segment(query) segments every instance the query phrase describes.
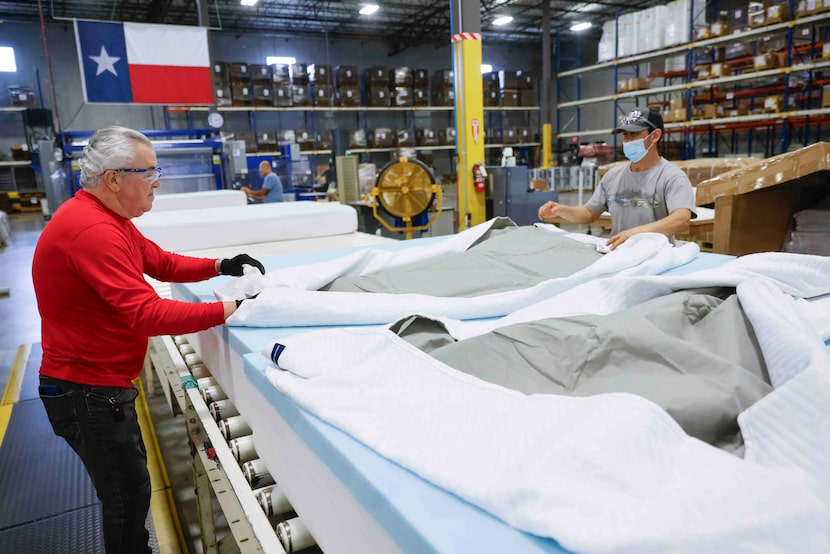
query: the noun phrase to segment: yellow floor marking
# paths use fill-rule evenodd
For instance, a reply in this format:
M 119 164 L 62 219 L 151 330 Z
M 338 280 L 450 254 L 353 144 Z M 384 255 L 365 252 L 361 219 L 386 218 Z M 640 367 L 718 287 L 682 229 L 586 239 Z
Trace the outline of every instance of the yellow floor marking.
M 9 378 L 4 391 L 0 405 L 6 406 L 16 403 L 19 398 L 26 363 L 29 354 L 30 346 L 26 345 L 22 345 L 18 348 L 18 352 L 10 372 Z
M 30 347 L 22 345 L 19 348 L 14 362 L 0 402 L 0 445 L 1 447 L 9 423 L 13 407 L 19 398 L 23 377 Z

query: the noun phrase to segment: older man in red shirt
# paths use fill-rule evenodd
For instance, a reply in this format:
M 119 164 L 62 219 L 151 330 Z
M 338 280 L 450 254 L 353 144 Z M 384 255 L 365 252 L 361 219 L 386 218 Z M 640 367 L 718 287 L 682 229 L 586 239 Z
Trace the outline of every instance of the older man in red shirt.
M 261 263 L 245 254 L 223 260 L 187 257 L 165 251 L 143 236 L 129 220 L 151 210 L 161 171 L 151 142 L 140 132 L 121 127 L 110 127 L 93 134 L 79 161 L 83 189 L 58 209 L 40 237 L 33 258 L 32 275 L 42 322 L 43 355 L 39 392 L 55 434 L 64 438 L 84 462 L 102 503 L 104 542 L 108 553 L 149 552 L 147 532 L 144 525 L 150 502 L 150 485 L 146 454 L 133 403 L 138 393 L 131 383 L 142 369 L 149 336 L 190 333 L 222 324 L 237 308 L 240 301 L 189 303 L 160 298 L 144 278 L 144 274 L 168 282 L 197 282 L 220 274 L 241 275 L 245 263 L 265 272 Z

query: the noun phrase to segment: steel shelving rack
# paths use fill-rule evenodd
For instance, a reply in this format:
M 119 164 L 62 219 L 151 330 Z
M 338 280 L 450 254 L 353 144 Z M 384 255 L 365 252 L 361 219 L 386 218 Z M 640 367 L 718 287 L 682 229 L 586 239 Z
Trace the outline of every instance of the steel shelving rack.
M 764 149 L 767 156 L 787 151 L 795 136 L 804 146 L 824 136 L 830 116 L 830 108 L 820 108 L 821 85 L 830 83 L 830 79 L 820 75 L 824 70 L 830 71 L 830 60 L 815 61 L 812 56 L 821 50 L 821 39 L 826 39 L 830 16 L 829 11 L 694 42 L 694 26 L 690 25 L 689 43 L 562 71 L 561 36 L 557 36 L 557 152 L 563 152 L 567 138 L 611 136 L 616 151 L 617 137 L 610 134 L 617 121 L 606 128 L 582 129 L 581 111 L 582 107 L 612 102 L 615 116 L 623 112 L 619 103 L 640 99 L 649 104 L 661 105 L 669 95 L 685 95 L 687 113 L 684 121 L 665 123 L 667 136 L 680 135 L 683 147 L 683 158 L 695 158 L 700 145 L 706 140 L 710 156 L 716 149 L 718 140 L 726 142 L 726 134 L 730 153 L 738 154 L 737 133 L 746 133 L 747 149 L 752 152 L 754 131 L 764 130 Z M 720 46 L 781 32 L 786 33 L 786 66 L 708 79 L 695 79 L 694 74 L 694 50 Z M 783 96 L 783 111 L 704 119 L 693 119 L 692 110 L 697 101 L 729 100 L 762 96 L 770 92 L 780 92 Z M 648 89 L 620 93 L 617 88 L 621 69 L 631 65 L 637 77 L 642 63 L 681 54 L 686 56 L 686 67 L 682 71 L 658 73 L 650 77 L 663 79 L 663 85 Z M 608 69 L 613 70 L 613 94 L 582 98 L 582 76 Z M 734 86 L 782 76 L 784 83 L 771 88 L 740 88 L 729 91 L 719 89 L 724 85 Z M 810 27 L 809 45 L 795 46 L 793 34 L 795 29 Z M 564 98 L 563 79 L 576 78 L 576 99 Z M 805 104 L 797 109 L 787 109 L 792 95 Z M 804 84 L 794 83 L 793 76 L 806 75 Z M 819 107 L 814 107 L 816 86 L 819 92 Z M 795 15 L 795 2 L 791 1 L 790 14 Z M 689 21 L 694 22 L 694 2 Z M 806 55 L 807 61 L 795 60 Z M 670 82 L 679 78 L 684 80 L 679 83 Z M 724 60 L 733 63 L 737 60 Z

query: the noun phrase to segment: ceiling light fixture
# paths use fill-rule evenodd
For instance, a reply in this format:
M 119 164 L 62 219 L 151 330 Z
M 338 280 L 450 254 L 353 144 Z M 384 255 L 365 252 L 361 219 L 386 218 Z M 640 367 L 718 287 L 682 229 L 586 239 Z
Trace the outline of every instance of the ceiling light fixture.
M 256 4 L 258 0 L 241 0 L 241 5 L 244 6 L 252 6 Z
M 286 64 L 290 65 L 296 63 L 296 57 L 274 56 L 266 56 L 266 65 L 281 64 Z
M 488 73 L 493 71 L 493 68 L 491 64 L 481 64 L 481 73 L 483 74 Z
M 571 31 L 578 32 L 585 30 L 586 30 L 592 27 L 592 23 L 590 22 L 579 22 L 581 23 L 576 23 L 571 26 L 570 29 Z
M 491 23 L 495 26 L 501 26 L 510 23 L 514 19 L 510 16 L 502 16 L 497 18 Z
M 370 15 L 378 11 L 379 7 L 377 4 L 366 4 L 368 5 L 364 5 L 359 11 L 359 14 L 364 15 Z

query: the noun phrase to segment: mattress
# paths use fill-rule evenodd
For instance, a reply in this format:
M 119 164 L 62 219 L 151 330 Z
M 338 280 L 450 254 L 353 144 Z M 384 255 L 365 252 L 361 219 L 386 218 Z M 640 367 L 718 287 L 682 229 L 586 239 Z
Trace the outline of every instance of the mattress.
M 153 203 L 152 213 L 163 211 L 190 209 L 198 209 L 233 206 L 247 206 L 247 197 L 242 190 L 214 190 L 185 193 L 156 194 Z
M 184 209 L 146 213 L 133 221 L 142 234 L 166 250 L 179 252 L 239 245 L 348 234 L 357 231 L 357 213 L 352 207 L 338 203 L 318 202 L 288 202 L 196 209 Z
M 221 386 L 253 429 L 257 451 L 325 552 L 566 552 L 554 541 L 520 531 L 449 492 L 426 481 L 382 456 L 342 431 L 326 423 L 300 407 L 273 387 L 263 373 L 268 361 L 258 352 L 271 341 L 312 330 L 304 327 L 256 328 L 222 326 L 187 337 Z M 324 252 L 296 253 L 263 260 L 268 270 L 330 260 L 347 254 L 351 249 Z M 173 297 L 189 301 L 213 300 L 213 287 L 229 278 L 218 278 L 208 282 L 173 285 Z M 703 254 L 691 262 L 668 272 L 678 275 L 698 269 L 717 266 L 733 258 L 711 254 Z M 444 238 L 378 244 L 382 250 L 402 250 Z

